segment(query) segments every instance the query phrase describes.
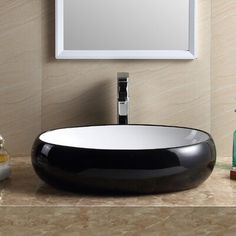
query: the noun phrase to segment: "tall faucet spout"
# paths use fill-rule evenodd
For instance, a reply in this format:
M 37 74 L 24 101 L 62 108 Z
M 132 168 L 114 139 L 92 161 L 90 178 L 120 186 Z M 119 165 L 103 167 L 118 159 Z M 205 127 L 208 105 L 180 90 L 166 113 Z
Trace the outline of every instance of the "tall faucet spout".
M 129 102 L 128 89 L 128 85 L 129 73 L 123 72 L 118 72 L 117 75 L 117 87 L 118 91 L 117 106 L 118 120 L 118 124 L 123 125 L 127 125 L 128 123 Z

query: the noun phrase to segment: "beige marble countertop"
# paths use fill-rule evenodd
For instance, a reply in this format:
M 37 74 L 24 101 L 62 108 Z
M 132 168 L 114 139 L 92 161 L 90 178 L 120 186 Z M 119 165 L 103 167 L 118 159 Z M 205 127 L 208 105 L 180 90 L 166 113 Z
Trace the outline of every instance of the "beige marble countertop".
M 0 183 L 0 206 L 53 206 L 84 207 L 101 207 L 108 206 L 115 207 L 119 206 L 140 207 L 155 207 L 188 206 L 236 206 L 236 181 L 229 180 L 229 175 L 231 158 L 219 158 L 216 166 L 210 178 L 197 188 L 185 191 L 174 193 L 149 195 L 135 196 L 88 195 L 66 192 L 55 189 L 42 182 L 35 174 L 31 165 L 30 157 L 16 157 L 11 160 L 12 168 L 12 173 L 11 178 Z

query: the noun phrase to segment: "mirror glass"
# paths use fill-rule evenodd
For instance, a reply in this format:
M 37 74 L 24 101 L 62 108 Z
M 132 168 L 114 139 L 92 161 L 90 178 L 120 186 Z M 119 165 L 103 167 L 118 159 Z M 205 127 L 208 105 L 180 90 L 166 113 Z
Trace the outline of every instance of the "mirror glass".
M 191 59 L 195 58 L 195 45 L 194 36 L 195 30 L 195 1 L 191 0 L 95 0 L 57 0 L 56 9 L 56 57 L 60 59 L 95 59 L 99 58 L 104 59 L 140 59 L 144 58 L 149 59 Z

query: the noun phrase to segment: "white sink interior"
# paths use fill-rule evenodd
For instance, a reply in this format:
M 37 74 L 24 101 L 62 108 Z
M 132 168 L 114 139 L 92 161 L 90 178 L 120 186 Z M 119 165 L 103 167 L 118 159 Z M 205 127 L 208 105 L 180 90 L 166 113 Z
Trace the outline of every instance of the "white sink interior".
M 108 125 L 106 126 L 93 126 L 58 129 L 46 132 L 40 135 L 39 139 L 47 143 L 58 145 L 83 148 L 102 149 L 106 149 L 110 150 L 114 149 L 123 150 L 129 150 L 127 149 L 135 150 L 158 149 L 175 147 L 186 146 L 203 142 L 209 139 L 209 135 L 204 132 L 192 129 L 174 127 L 139 125 Z

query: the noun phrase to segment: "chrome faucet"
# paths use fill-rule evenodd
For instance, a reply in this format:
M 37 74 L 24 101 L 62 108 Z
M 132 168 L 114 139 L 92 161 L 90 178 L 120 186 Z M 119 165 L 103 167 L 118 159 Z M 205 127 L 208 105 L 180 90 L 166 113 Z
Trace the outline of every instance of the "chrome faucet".
M 117 106 L 118 120 L 118 124 L 123 125 L 129 124 L 128 123 L 128 116 L 129 106 L 128 87 L 128 83 L 129 73 L 123 72 L 118 72 L 117 75 L 117 87 L 118 91 Z

